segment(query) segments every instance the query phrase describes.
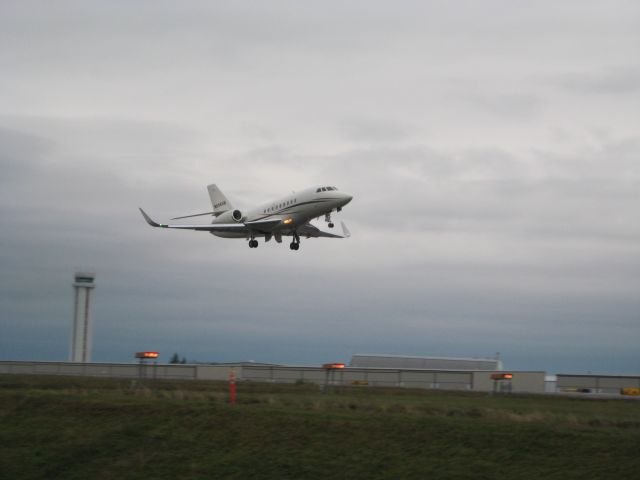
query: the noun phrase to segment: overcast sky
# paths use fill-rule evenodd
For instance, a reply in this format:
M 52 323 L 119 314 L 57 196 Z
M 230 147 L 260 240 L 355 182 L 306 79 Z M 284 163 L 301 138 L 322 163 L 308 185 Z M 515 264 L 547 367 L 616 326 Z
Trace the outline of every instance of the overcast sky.
M 154 349 L 167 361 L 174 351 L 194 361 L 255 361 L 312 365 L 349 359 L 354 352 L 444 356 L 491 356 L 500 351 L 506 368 L 570 372 L 640 372 L 640 6 L 637 1 L 372 1 L 350 2 L 2 1 L 0 6 L 0 359 L 67 360 L 72 319 L 72 277 L 76 267 L 97 271 L 94 309 L 94 361 L 129 361 L 136 350 Z M 209 210 L 208 183 L 216 183 L 240 209 L 316 184 L 335 185 L 355 198 L 338 216 L 353 232 L 349 240 L 309 239 L 298 252 L 272 242 L 250 250 L 244 241 L 221 239 L 202 232 L 153 230 L 146 225 L 136 207 L 141 206 L 159 220 Z

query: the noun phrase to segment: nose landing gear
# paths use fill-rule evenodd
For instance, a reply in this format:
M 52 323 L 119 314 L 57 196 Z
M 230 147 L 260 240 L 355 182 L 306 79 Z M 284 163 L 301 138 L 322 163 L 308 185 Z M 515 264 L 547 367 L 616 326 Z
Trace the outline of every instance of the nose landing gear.
M 329 229 L 330 228 L 334 228 L 334 224 L 331 220 L 331 212 L 325 214 L 325 220 L 328 224 Z
M 258 241 L 252 238 L 253 239 L 249 240 L 249 244 L 248 242 L 250 248 L 257 248 L 258 246 Z

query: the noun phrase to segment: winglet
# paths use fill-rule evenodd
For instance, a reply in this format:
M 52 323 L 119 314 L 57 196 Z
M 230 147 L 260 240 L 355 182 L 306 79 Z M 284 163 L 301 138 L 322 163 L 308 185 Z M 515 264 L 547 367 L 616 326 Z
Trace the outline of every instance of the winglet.
M 351 235 L 350 231 L 349 231 L 344 222 L 341 221 L 342 231 L 343 229 L 343 234 L 344 238 L 349 238 Z
M 160 227 L 161 225 L 154 221 L 140 208 L 139 209 L 147 223 L 151 226 L 154 227 Z

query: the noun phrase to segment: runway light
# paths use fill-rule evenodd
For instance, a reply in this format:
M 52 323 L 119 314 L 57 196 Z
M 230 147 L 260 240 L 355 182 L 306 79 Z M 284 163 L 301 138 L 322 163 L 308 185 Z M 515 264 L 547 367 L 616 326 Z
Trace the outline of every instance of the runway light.
M 135 358 L 149 359 L 153 359 L 158 358 L 159 354 L 158 352 L 138 352 L 135 354 Z
M 322 365 L 322 368 L 327 369 L 340 369 L 345 368 L 345 364 L 341 363 L 328 363 Z

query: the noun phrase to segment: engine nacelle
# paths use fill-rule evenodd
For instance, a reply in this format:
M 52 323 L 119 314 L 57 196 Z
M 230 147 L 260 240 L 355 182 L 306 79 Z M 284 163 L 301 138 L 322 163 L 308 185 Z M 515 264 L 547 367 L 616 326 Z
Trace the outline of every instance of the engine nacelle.
M 236 210 L 229 210 L 219 215 L 216 219 L 216 223 L 227 223 L 234 222 L 239 223 L 244 221 L 246 217 L 242 213 L 240 210 L 234 209 Z

